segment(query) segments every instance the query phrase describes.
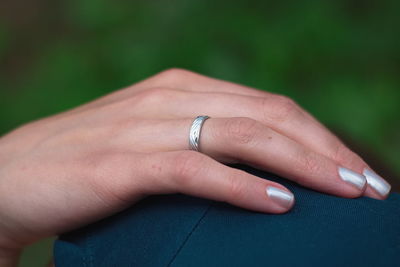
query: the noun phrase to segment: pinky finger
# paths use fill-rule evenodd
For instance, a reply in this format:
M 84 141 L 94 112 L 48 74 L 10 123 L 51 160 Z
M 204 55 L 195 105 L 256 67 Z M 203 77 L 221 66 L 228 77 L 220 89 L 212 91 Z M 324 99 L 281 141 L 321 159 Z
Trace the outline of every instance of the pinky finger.
M 283 213 L 291 209 L 294 204 L 294 196 L 288 189 L 281 185 L 274 182 L 263 179 L 238 169 L 229 167 L 204 154 L 194 151 L 185 150 L 185 151 L 160 152 L 148 154 L 142 162 L 141 166 L 147 181 L 149 182 L 145 192 L 149 194 L 160 194 L 181 193 L 214 200 L 226 202 L 236 206 L 255 211 L 270 213 Z

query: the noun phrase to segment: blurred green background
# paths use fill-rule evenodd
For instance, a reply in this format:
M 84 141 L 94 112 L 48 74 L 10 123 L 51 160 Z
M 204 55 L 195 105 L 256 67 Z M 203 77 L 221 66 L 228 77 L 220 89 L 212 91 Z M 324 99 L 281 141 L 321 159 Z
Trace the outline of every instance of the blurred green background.
M 400 1 L 343 0 L 307 1 L 199 1 L 177 0 L 172 1 L 150 0 L 145 1 L 99 0 L 1 0 L 0 5 L 0 135 L 26 122 L 76 106 L 112 91 L 136 82 L 162 70 L 172 67 L 186 68 L 207 75 L 290 96 L 371 161 L 371 165 L 394 182 L 400 173 L 400 104 Z M 51 239 L 32 246 L 23 257 L 22 266 L 43 266 L 51 253 Z

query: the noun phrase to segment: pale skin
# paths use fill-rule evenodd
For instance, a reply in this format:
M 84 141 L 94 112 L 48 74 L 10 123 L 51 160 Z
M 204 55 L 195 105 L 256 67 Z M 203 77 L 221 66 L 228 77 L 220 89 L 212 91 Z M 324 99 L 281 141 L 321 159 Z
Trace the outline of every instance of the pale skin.
M 363 159 L 348 148 L 331 132 L 292 100 L 286 97 L 236 84 L 207 77 L 186 70 L 172 69 L 160 73 L 138 83 L 66 112 L 27 124 L 0 138 L 0 266 L 16 266 L 21 249 L 27 245 L 43 238 L 74 229 L 113 214 L 124 209 L 147 196 L 158 194 L 181 193 L 224 202 L 253 211 L 267 213 L 284 213 L 291 209 L 295 201 L 283 205 L 267 194 L 265 189 L 271 187 L 290 192 L 284 186 L 227 166 L 222 163 L 244 163 L 282 176 L 302 185 L 321 192 L 346 198 L 365 196 L 384 200 L 388 196 L 379 194 L 367 183 L 360 189 L 343 181 L 337 172 L 340 166 L 361 174 L 368 165 Z M 212 117 L 205 121 L 201 133 L 200 152 L 188 150 L 188 134 L 192 121 L 198 114 Z

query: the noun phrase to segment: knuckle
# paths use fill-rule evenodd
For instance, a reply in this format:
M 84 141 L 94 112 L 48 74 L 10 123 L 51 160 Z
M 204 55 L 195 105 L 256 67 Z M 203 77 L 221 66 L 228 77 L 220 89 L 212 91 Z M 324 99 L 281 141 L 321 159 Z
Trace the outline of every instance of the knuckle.
M 245 198 L 246 191 L 245 184 L 245 183 L 241 181 L 245 181 L 245 179 L 235 179 L 238 177 L 232 176 L 228 176 L 229 182 L 229 194 L 230 194 L 229 198 L 236 199 L 241 199 Z
M 195 151 L 185 151 L 178 153 L 175 157 L 172 162 L 174 170 L 174 177 L 178 180 L 174 182 L 181 184 L 186 185 L 190 184 L 192 180 L 197 179 L 200 172 L 205 168 L 206 164 L 204 156 L 199 153 Z
M 259 130 L 259 123 L 255 120 L 250 118 L 244 117 L 239 117 L 235 118 L 231 118 L 226 121 L 226 132 L 231 141 L 231 142 L 241 144 L 248 144 L 254 141 Z
M 343 162 L 348 154 L 348 153 L 344 152 L 348 149 L 342 144 L 337 144 L 339 145 L 335 146 L 334 153 L 333 151 L 332 156 L 333 160 L 337 161 L 338 162 Z
M 90 188 L 93 193 L 95 193 L 99 200 L 105 203 L 117 202 L 122 203 L 128 203 L 132 193 L 124 182 L 126 177 L 129 173 L 130 167 L 129 168 L 130 162 L 128 162 L 126 155 L 118 152 L 110 151 L 105 151 L 102 153 L 97 153 L 90 156 L 90 160 L 86 161 L 86 174 L 87 179 L 85 179 L 89 184 L 88 188 Z M 113 176 L 113 180 L 109 178 Z
M 136 104 L 141 105 L 139 106 L 146 105 L 152 105 L 161 103 L 167 101 L 175 96 L 179 91 L 177 90 L 172 89 L 163 87 L 155 87 L 148 89 L 140 92 L 134 96 L 133 96 L 131 100 Z
M 156 79 L 160 80 L 161 81 L 166 81 L 166 82 L 179 80 L 181 79 L 191 71 L 189 71 L 179 68 L 170 68 L 168 69 L 163 71 L 156 75 Z
M 322 167 L 320 163 L 317 159 L 317 155 L 314 153 L 304 153 L 303 155 L 299 157 L 300 161 L 300 167 L 304 169 L 307 173 L 313 174 L 317 174 L 320 173 Z
M 275 121 L 282 122 L 288 121 L 288 120 L 292 119 L 300 114 L 300 110 L 296 102 L 290 98 L 285 96 L 280 95 L 276 95 L 274 98 L 273 102 L 273 111 L 271 112 L 271 107 L 267 107 L 266 105 L 271 105 L 270 101 L 264 101 L 262 102 L 263 108 L 264 111 L 268 111 L 272 114 L 266 114 L 266 118 L 271 118 Z
M 342 143 L 339 143 L 335 148 L 333 153 L 331 157 L 333 160 L 339 163 L 345 163 L 349 165 L 350 166 L 359 167 L 361 168 L 364 164 L 362 159 L 355 153 Z

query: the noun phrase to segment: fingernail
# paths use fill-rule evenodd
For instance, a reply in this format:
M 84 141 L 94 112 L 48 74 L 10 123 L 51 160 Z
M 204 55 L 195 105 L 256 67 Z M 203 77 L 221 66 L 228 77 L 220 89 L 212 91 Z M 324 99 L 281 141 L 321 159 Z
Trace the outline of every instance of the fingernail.
M 369 185 L 378 193 L 382 196 L 386 196 L 390 191 L 391 189 L 391 185 L 384 180 L 384 179 L 374 172 L 372 170 L 365 168 L 363 172 L 363 173 L 366 178 Z
M 281 206 L 285 208 L 289 208 L 292 206 L 294 198 L 293 194 L 287 191 L 277 188 L 275 187 L 269 186 L 266 188 L 266 192 L 269 198 L 270 198 L 280 205 Z
M 349 169 L 343 167 L 339 167 L 338 170 L 340 177 L 346 182 L 356 187 L 360 190 L 363 189 L 363 188 L 367 181 L 365 177 L 362 175 Z

